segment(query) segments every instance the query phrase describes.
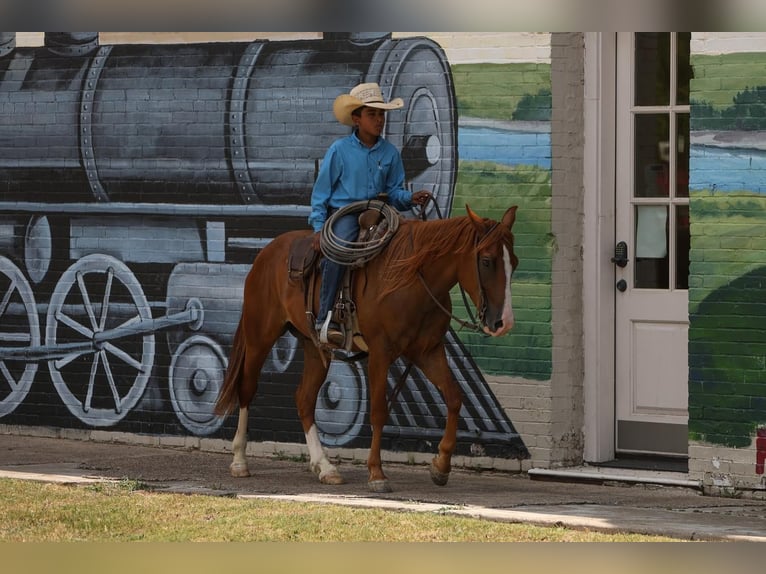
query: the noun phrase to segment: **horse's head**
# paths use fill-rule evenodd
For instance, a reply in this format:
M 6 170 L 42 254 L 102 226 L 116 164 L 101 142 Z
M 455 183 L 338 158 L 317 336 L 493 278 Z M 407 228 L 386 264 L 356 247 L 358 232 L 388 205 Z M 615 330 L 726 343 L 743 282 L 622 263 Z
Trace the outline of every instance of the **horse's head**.
M 516 216 L 517 206 L 510 207 L 505 213 L 500 222 L 481 218 L 466 205 L 466 210 L 477 234 L 477 240 L 475 253 L 476 261 L 472 280 L 465 281 L 470 285 L 465 285 L 479 311 L 479 320 L 484 331 L 491 336 L 503 336 L 515 325 L 511 298 L 511 282 L 513 273 L 518 265 L 518 259 L 514 252 L 514 237 L 511 230 Z

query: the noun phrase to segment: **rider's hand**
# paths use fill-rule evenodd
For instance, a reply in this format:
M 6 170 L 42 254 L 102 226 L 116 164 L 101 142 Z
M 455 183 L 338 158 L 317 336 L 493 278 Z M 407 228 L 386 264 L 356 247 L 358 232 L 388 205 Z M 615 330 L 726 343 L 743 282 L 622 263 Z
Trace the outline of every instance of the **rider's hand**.
M 321 232 L 316 232 L 313 236 L 312 246 L 313 248 L 316 252 L 320 252 L 321 248 L 320 247 L 320 240 Z
M 422 206 L 426 204 L 432 197 L 431 193 L 425 190 L 420 190 L 412 194 L 411 201 L 413 204 Z

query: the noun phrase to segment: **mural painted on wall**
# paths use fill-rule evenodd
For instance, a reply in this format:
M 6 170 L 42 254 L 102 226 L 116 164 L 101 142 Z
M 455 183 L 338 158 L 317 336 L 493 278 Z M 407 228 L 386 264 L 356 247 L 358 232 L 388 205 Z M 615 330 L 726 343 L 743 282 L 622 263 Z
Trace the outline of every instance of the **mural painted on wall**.
M 408 103 L 403 112 L 389 115 L 385 136 L 402 150 L 409 186 L 432 191 L 440 212 L 448 214 L 456 200 L 492 216 L 515 201 L 526 211 L 527 227 L 518 224 L 517 241 L 535 250 L 535 234 L 549 225 L 538 215 L 550 196 L 550 144 L 547 130 L 545 81 L 518 108 L 529 108 L 527 129 L 519 133 L 483 125 L 468 125 L 458 145 L 458 103 L 450 65 L 439 45 L 425 37 L 395 39 L 390 35 L 332 34 L 318 40 L 148 45 L 100 45 L 97 33 L 46 34 L 44 47 L 16 48 L 13 33 L 0 33 L 0 408 L 0 423 L 110 429 L 155 434 L 233 435 L 235 416 L 225 420 L 211 415 L 241 307 L 241 287 L 254 255 L 278 233 L 306 226 L 311 187 L 320 160 L 330 143 L 346 131 L 332 116 L 332 100 L 358 83 L 373 80 Z M 457 453 L 524 458 L 527 448 L 488 387 L 474 354 L 484 344 L 450 330 L 446 339 L 450 366 L 465 396 Z M 251 410 L 250 439 L 302 443 L 304 439 L 291 395 L 302 369 L 302 352 L 288 333 L 273 348 Z M 365 365 L 335 361 L 320 394 L 316 418 L 323 442 L 330 446 L 367 446 Z M 385 429 L 386 449 L 433 451 L 444 424 L 444 406 L 437 390 L 415 369 L 409 375 Z M 545 245 L 540 253 L 523 254 L 531 264 L 514 282 L 517 325 L 524 325 L 524 312 L 538 320 L 551 281 Z M 488 370 L 540 378 L 550 371 L 550 338 L 544 333 L 531 340 L 507 342 L 499 349 L 520 359 L 511 366 L 500 355 Z M 496 138 L 533 138 L 515 146 L 523 156 L 513 160 L 479 155 L 497 148 Z M 389 384 L 393 387 L 406 366 L 398 361 L 391 369 Z M 458 175 L 458 146 L 465 155 Z M 485 130 L 495 130 L 487 147 Z
M 490 339 L 470 333 L 461 333 L 461 338 L 484 372 L 511 375 L 538 380 L 550 380 L 552 367 L 551 294 L 551 266 L 553 246 L 550 217 L 551 181 L 551 156 L 550 119 L 551 115 L 550 62 L 522 62 L 518 63 L 482 63 L 453 65 L 459 116 L 460 160 L 454 204 L 456 211 L 466 203 L 493 217 L 500 217 L 510 196 L 519 206 L 520 217 L 514 228 L 518 251 L 524 257 L 514 274 L 514 305 L 516 325 L 508 335 L 499 339 Z M 453 303 L 458 315 L 463 305 L 456 294 Z
M 690 170 L 692 238 L 690 281 L 690 360 L 689 427 L 692 438 L 730 447 L 748 447 L 756 441 L 756 471 L 762 475 L 766 445 L 763 440 L 766 424 L 766 346 L 763 335 L 766 322 L 766 232 L 766 77 L 763 73 L 766 57 L 765 53 L 737 53 L 718 55 L 697 55 L 692 58 L 696 76 L 692 83 Z M 721 81 L 721 73 L 726 73 L 726 82 Z

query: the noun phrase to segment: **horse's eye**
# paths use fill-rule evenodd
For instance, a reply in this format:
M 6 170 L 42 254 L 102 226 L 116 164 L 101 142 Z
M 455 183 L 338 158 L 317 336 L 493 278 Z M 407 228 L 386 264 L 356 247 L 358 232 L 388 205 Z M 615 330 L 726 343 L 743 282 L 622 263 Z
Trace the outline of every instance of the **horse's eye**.
M 490 267 L 491 263 L 491 260 L 488 258 L 483 258 L 482 257 L 481 262 L 484 267 Z

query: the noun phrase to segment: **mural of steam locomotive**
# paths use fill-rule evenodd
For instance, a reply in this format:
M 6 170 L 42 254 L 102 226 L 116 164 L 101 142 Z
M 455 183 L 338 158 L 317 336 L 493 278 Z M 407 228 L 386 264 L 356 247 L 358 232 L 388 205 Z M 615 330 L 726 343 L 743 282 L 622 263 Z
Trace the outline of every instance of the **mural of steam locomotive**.
M 44 47 L 16 48 L 14 33 L 0 33 L 0 420 L 12 420 L 45 367 L 63 406 L 85 427 L 115 427 L 140 403 L 152 378 L 162 369 L 173 410 L 186 432 L 204 436 L 219 432 L 224 421 L 212 414 L 241 307 L 241 288 L 255 254 L 277 234 L 306 225 L 311 188 L 322 157 L 330 143 L 347 132 L 332 116 L 332 100 L 360 82 L 378 82 L 388 97 L 403 97 L 406 108 L 388 115 L 385 136 L 401 149 L 409 186 L 431 191 L 442 214 L 449 214 L 457 169 L 457 127 L 455 98 L 449 66 L 441 47 L 425 37 L 393 39 L 390 34 L 327 34 L 317 40 L 158 45 L 100 45 L 98 33 L 46 33 Z M 460 433 L 469 443 L 499 444 L 507 456 L 526 456 L 526 448 L 457 337 L 449 331 L 450 363 L 466 397 Z M 349 445 L 365 433 L 366 381 L 361 363 L 335 361 L 320 395 L 316 418 L 325 444 Z M 444 409 L 438 393 L 417 370 L 410 372 L 385 430 L 392 443 L 409 439 L 426 442 L 442 433 Z M 266 402 L 253 408 L 254 422 L 275 419 L 301 371 L 302 350 L 288 333 L 279 340 L 264 371 Z M 392 387 L 406 366 L 396 362 L 389 379 Z M 269 406 L 269 384 L 279 397 Z

